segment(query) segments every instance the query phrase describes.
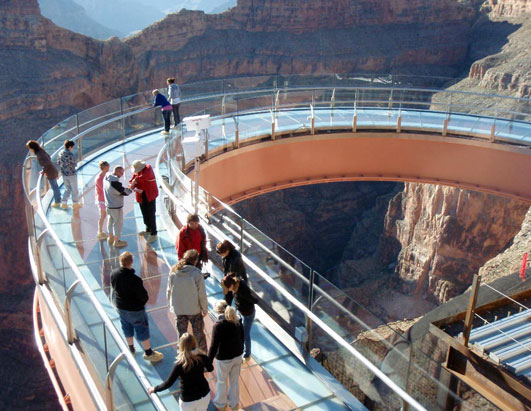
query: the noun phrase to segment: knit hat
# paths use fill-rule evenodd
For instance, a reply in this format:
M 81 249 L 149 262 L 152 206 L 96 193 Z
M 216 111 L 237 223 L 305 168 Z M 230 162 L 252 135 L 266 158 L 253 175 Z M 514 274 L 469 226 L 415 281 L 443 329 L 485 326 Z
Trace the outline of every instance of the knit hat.
M 134 172 L 137 173 L 144 169 L 145 165 L 145 162 L 141 160 L 136 160 L 132 162 L 131 166 Z

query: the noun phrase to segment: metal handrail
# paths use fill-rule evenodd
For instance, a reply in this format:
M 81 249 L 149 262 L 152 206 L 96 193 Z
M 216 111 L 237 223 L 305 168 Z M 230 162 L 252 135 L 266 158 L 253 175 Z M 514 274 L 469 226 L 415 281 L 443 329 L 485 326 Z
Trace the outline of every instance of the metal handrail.
M 297 85 L 286 87 L 277 87 L 260 88 L 249 90 L 242 90 L 228 91 L 224 86 L 219 93 L 214 92 L 200 93 L 183 98 L 183 102 L 188 101 L 193 101 L 204 98 L 206 96 L 214 97 L 220 95 L 224 95 L 228 96 L 238 94 L 242 95 L 256 93 L 265 93 L 273 91 L 284 91 L 293 90 L 297 91 L 306 90 L 310 91 L 315 90 L 326 90 L 332 88 L 339 90 L 344 90 L 348 89 L 355 90 L 384 90 L 399 89 L 408 92 L 412 91 L 416 92 L 420 91 L 433 94 L 438 93 L 452 95 L 460 95 L 502 99 L 506 101 L 512 101 L 530 103 L 531 100 L 527 98 L 508 96 L 502 96 L 490 93 L 482 93 L 458 90 L 443 90 L 434 88 L 418 87 L 396 87 L 390 86 L 381 87 L 355 86 L 336 84 L 325 85 L 310 87 L 306 85 L 302 86 Z M 185 90 L 201 84 L 214 84 L 220 81 L 218 79 L 204 82 L 189 83 L 181 86 Z M 76 126 L 52 138 L 51 141 L 55 140 L 66 133 L 70 132 L 76 128 Z M 130 98 L 145 95 L 149 92 L 145 91 L 125 97 Z M 302 76 L 297 78 L 320 78 L 323 76 Z M 122 101 L 122 99 L 116 99 L 101 104 L 96 107 L 115 101 Z M 76 114 L 76 116 L 93 109 L 94 107 Z M 91 119 L 83 124 L 87 124 L 102 116 Z M 262 78 L 263 76 L 251 76 L 250 79 L 255 78 Z M 226 79 L 223 84 L 227 81 L 242 79 Z M 426 78 L 421 76 L 415 76 L 418 78 Z M 518 113 L 521 114 L 531 114 L 531 113 Z M 477 106 L 468 106 L 470 108 Z M 335 77 L 339 77 L 336 73 Z M 275 84 L 279 84 L 276 80 Z M 53 127 L 60 126 L 58 124 Z
M 87 296 L 104 324 L 109 331 L 117 345 L 136 375 L 139 381 L 146 390 L 151 386 L 146 376 L 137 363 L 129 349 L 118 332 L 115 326 L 107 315 L 91 288 L 62 242 L 52 227 L 45 214 L 42 204 L 40 195 L 36 195 L 36 199 L 38 207 L 37 211 L 49 232 L 48 234 L 52 237 L 63 256 L 74 273 Z M 160 400 L 156 395 L 151 394 L 150 396 L 155 406 L 158 410 L 164 410 L 166 409 Z M 41 187 L 42 175 L 40 175 L 37 183 L 37 187 Z

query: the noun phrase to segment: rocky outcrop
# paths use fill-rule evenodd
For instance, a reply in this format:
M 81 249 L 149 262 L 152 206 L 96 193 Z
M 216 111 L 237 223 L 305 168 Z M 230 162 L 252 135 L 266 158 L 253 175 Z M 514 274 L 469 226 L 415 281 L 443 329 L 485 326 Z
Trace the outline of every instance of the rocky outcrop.
M 501 18 L 514 17 L 519 17 L 523 15 L 531 12 L 531 3 L 527 0 L 486 0 L 482 6 L 482 10 L 489 13 L 493 17 Z
M 524 253 L 530 253 L 531 249 L 531 207 L 529 209 L 522 224 L 521 229 L 514 238 L 510 246 L 504 251 L 485 263 L 479 270 L 482 283 L 490 283 L 500 278 L 520 270 Z M 531 254 L 527 260 L 531 261 Z
M 398 264 L 395 271 L 402 281 L 403 291 L 443 302 L 463 292 L 470 284 L 473 276 L 485 262 L 507 247 L 515 235 L 520 229 L 529 205 L 517 201 L 471 191 L 440 186 L 406 183 L 403 193 L 398 194 L 390 204 L 385 223 L 385 233 L 382 239 L 380 252 L 384 261 L 393 262 L 398 256 Z
M 531 15 L 518 23 L 513 23 L 521 26 L 517 30 L 508 36 L 508 41 L 499 52 L 488 56 L 473 63 L 470 68 L 469 75 L 470 82 L 461 85 L 461 87 L 472 87 L 498 93 L 502 93 L 513 96 L 527 98 L 531 97 L 531 57 L 528 52 L 529 48 L 529 38 L 531 38 Z M 531 2 L 529 6 L 531 9 Z

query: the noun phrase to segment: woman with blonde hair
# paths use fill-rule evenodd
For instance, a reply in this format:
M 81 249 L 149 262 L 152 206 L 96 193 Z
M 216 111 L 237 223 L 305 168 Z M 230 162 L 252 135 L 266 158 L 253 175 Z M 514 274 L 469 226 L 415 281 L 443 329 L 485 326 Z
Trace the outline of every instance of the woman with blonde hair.
M 160 384 L 147 390 L 149 394 L 167 389 L 180 377 L 179 386 L 180 391 L 179 402 L 180 409 L 184 411 L 190 410 L 199 411 L 203 411 L 207 410 L 210 400 L 210 389 L 204 373 L 213 371 L 212 361 L 200 350 L 197 349 L 197 342 L 194 336 L 188 333 L 184 333 L 179 340 L 179 353 L 175 364 L 168 378 Z
M 215 305 L 215 311 L 219 316 L 213 327 L 211 344 L 208 356 L 210 360 L 216 359 L 216 394 L 213 401 L 215 406 L 219 409 L 224 409 L 228 403 L 232 410 L 237 409 L 239 398 L 239 378 L 242 362 L 244 335 L 243 328 L 241 321 L 233 307 L 227 305 L 226 301 L 220 300 Z

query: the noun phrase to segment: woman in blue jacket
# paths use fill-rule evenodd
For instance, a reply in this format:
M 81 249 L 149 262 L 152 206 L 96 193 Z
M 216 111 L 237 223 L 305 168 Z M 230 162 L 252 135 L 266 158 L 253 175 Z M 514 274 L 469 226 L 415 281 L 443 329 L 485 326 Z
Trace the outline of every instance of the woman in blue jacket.
M 173 108 L 169 102 L 164 95 L 160 94 L 159 90 L 153 90 L 152 93 L 154 97 L 154 101 L 153 105 L 154 107 L 161 106 L 162 115 L 164 122 L 164 131 L 162 131 L 162 134 L 169 134 L 171 113 L 172 113 Z

